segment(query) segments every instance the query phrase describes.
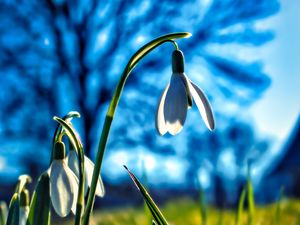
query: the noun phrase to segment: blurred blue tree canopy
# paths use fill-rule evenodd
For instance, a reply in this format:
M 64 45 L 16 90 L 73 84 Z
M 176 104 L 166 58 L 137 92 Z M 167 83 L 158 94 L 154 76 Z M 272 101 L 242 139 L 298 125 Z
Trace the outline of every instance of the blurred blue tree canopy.
M 0 162 L 6 167 L 0 169 L 0 176 L 13 179 L 21 172 L 39 172 L 48 162 L 51 146 L 51 138 L 56 124 L 51 120 L 54 115 L 62 116 L 72 110 L 79 111 L 82 116 L 81 120 L 76 119 L 75 124 L 80 131 L 86 153 L 93 156 L 97 144 L 108 102 L 121 73 L 129 58 L 138 48 L 155 37 L 168 33 L 180 31 L 187 31 L 193 34 L 192 38 L 178 41 L 180 48 L 184 51 L 186 59 L 186 73 L 207 93 L 215 112 L 217 123 L 217 131 L 211 134 L 206 131 L 196 109 L 189 110 L 187 125 L 181 134 L 171 140 L 169 136 L 160 137 L 155 133 L 154 122 L 154 112 L 161 93 L 170 78 L 171 72 L 170 65 L 172 46 L 166 45 L 148 55 L 135 69 L 126 86 L 114 121 L 103 168 L 108 181 L 115 182 L 115 175 L 122 170 L 121 166 L 124 161 L 131 167 L 141 169 L 141 165 L 144 161 L 150 181 L 157 184 L 193 184 L 197 176 L 204 187 L 209 184 L 207 176 L 219 176 L 223 179 L 230 180 L 244 176 L 240 169 L 245 167 L 245 162 L 250 158 L 256 159 L 267 150 L 271 142 L 270 138 L 258 136 L 251 122 L 238 117 L 239 111 L 244 110 L 261 96 L 268 87 L 271 81 L 263 71 L 263 62 L 242 59 L 223 52 L 223 46 L 238 52 L 243 47 L 257 49 L 274 38 L 274 33 L 267 28 L 260 30 L 256 24 L 279 11 L 279 3 L 275 0 L 257 0 L 253 1 L 235 0 L 198 0 L 160 1 L 116 0 L 112 1 L 82 0 L 71 1 L 65 0 L 2 0 L 0 4 L 0 82 L 1 86 L 0 103 Z M 120 165 L 119 169 L 112 168 L 115 164 Z

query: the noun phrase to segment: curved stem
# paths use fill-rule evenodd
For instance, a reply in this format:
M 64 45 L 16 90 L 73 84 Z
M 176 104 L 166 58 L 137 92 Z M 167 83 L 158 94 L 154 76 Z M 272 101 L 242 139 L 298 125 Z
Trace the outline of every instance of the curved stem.
M 57 121 L 65 131 L 72 143 L 72 144 L 77 152 L 79 164 L 79 186 L 77 202 L 76 209 L 75 221 L 75 225 L 80 225 L 82 221 L 81 220 L 84 208 L 84 157 L 84 153 L 82 144 L 79 138 L 77 137 L 76 132 L 72 126 L 73 125 L 70 125 L 64 120 L 55 116 L 53 119 Z
M 53 159 L 53 154 L 54 146 L 56 142 L 61 141 L 64 134 L 62 127 L 60 124 L 58 124 L 55 131 L 52 141 L 52 151 L 51 155 L 50 164 L 52 163 Z M 80 116 L 81 115 L 77 112 L 75 111 L 71 111 L 66 115 L 62 118 L 62 119 L 66 121 L 71 121 L 73 117 L 74 118 L 79 118 Z
M 106 145 L 111 125 L 114 115 L 117 106 L 123 89 L 127 79 L 130 73 L 141 59 L 150 52 L 157 47 L 166 42 L 170 42 L 174 44 L 175 48 L 178 48 L 177 44 L 172 40 L 180 38 L 186 38 L 191 36 L 191 34 L 187 32 L 180 32 L 178 33 L 174 33 L 165 35 L 153 40 L 139 49 L 130 59 L 124 70 L 116 88 L 108 109 L 104 123 L 99 143 L 98 148 L 92 180 L 90 190 L 86 207 L 83 219 L 83 224 L 88 225 L 95 198 L 95 194 L 97 183 L 98 178 L 100 174 L 101 167 Z

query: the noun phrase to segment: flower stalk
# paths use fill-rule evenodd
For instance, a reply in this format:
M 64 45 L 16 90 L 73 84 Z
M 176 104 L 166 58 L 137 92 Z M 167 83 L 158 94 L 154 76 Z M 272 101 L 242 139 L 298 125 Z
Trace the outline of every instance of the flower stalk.
M 180 38 L 187 38 L 191 36 L 191 34 L 187 32 L 179 32 L 165 35 L 153 40 L 139 49 L 130 59 L 126 66 L 116 87 L 106 115 L 98 147 L 93 174 L 90 190 L 83 218 L 83 225 L 89 225 L 89 222 L 95 199 L 95 195 L 98 178 L 100 174 L 101 167 L 106 145 L 110 129 L 115 112 L 117 106 L 125 84 L 127 79 L 132 71 L 140 60 L 150 52 L 154 49 L 166 42 L 169 42 L 173 44 L 176 50 L 178 50 L 178 46 L 173 40 Z

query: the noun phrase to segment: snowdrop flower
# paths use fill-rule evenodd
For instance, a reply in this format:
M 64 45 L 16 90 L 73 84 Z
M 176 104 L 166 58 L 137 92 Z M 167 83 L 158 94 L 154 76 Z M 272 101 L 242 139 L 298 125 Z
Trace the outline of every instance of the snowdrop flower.
M 191 107 L 193 103 L 193 99 L 196 104 L 205 123 L 209 130 L 213 130 L 215 128 L 215 124 L 213 115 L 212 110 L 207 98 L 200 88 L 193 83 L 186 75 L 184 72 L 184 58 L 183 53 L 179 50 L 175 50 L 172 55 L 172 67 L 173 73 L 170 82 L 165 89 L 162 95 L 157 109 L 156 118 L 156 128 L 160 135 L 163 135 L 168 132 L 173 135 L 175 135 L 181 131 L 186 119 L 187 109 Z
M 27 189 L 25 189 L 21 191 L 20 196 L 20 200 L 19 217 L 19 225 L 26 225 L 27 220 L 29 212 L 29 193 Z
M 53 160 L 48 171 L 49 171 L 50 183 L 50 195 L 52 204 L 54 209 L 59 216 L 64 217 L 70 213 L 71 209 L 76 207 L 78 191 L 78 180 L 76 176 L 68 166 L 65 160 L 65 147 L 64 143 L 60 142 L 55 143 Z
M 94 163 L 86 156 L 84 156 L 84 163 L 85 181 L 85 185 L 84 190 L 86 195 L 88 188 L 89 187 L 90 187 L 92 179 L 92 177 L 94 169 Z M 79 177 L 79 168 L 77 154 L 75 150 L 71 147 L 69 152 L 67 158 L 68 165 L 73 172 L 74 172 L 77 177 Z M 96 195 L 100 197 L 103 197 L 105 193 L 104 186 L 101 178 L 99 175 L 99 177 L 96 188 Z

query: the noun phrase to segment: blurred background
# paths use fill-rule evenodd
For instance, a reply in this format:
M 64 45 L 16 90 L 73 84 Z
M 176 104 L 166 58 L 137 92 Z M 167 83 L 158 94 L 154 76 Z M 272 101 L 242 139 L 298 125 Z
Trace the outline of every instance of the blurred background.
M 82 117 L 73 121 L 81 136 L 87 155 L 94 159 L 105 114 L 116 84 L 129 58 L 142 46 L 154 38 L 167 33 L 186 31 L 194 34 L 191 38 L 178 40 L 179 47 L 184 52 L 186 61 L 186 73 L 208 96 L 216 117 L 216 130 L 212 133 L 207 130 L 196 107 L 188 111 L 186 125 L 180 134 L 174 137 L 170 135 L 159 136 L 155 129 L 155 112 L 161 93 L 171 77 L 171 54 L 174 46 L 165 44 L 152 52 L 139 63 L 128 80 L 113 122 L 102 169 L 102 175 L 107 193 L 106 198 L 97 200 L 98 205 L 119 205 L 140 203 L 141 200 L 122 165 L 126 165 L 147 184 L 154 196 L 159 196 L 160 201 L 168 200 L 174 196 L 195 196 L 200 189 L 204 191 L 208 202 L 219 206 L 224 205 L 235 206 L 247 175 L 247 162 L 251 162 L 251 176 L 253 180 L 256 200 L 260 203 L 272 202 L 277 198 L 280 188 L 284 187 L 286 196 L 300 196 L 300 98 L 299 83 L 300 33 L 298 12 L 300 2 L 289 0 L 284 1 L 268 0 L 245 1 L 241 0 L 202 0 L 162 1 L 116 0 L 112 1 L 80 0 L 74 2 L 66 0 L 2 0 L 0 5 L 0 199 L 8 200 L 19 175 L 25 173 L 31 174 L 35 180 L 48 167 L 54 130 L 57 124 L 51 118 L 56 115 L 61 117 L 70 111 L 79 111 Z

